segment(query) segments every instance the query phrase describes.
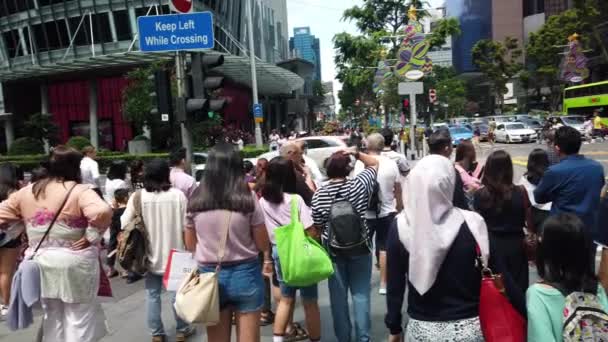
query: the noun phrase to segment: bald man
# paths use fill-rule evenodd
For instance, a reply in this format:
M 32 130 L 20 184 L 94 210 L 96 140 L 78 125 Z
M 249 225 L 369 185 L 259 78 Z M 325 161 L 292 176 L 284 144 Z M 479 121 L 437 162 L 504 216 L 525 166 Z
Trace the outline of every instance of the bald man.
M 313 195 L 316 190 L 316 186 L 312 178 L 312 174 L 309 167 L 305 163 L 305 161 L 301 142 L 294 142 L 290 141 L 280 147 L 280 154 L 282 157 L 293 161 L 296 173 L 296 191 L 304 200 L 309 207 L 311 204 Z

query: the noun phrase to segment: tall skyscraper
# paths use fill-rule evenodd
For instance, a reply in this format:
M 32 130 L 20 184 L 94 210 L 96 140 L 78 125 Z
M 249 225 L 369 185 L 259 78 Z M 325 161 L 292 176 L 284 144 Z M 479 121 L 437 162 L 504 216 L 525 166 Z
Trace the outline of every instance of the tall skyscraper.
M 477 72 L 477 67 L 473 64 L 471 51 L 474 46 L 479 40 L 490 39 L 498 41 L 502 41 L 507 37 L 517 38 L 521 46 L 523 43 L 523 14 L 524 10 L 522 1 L 486 0 L 488 1 L 464 0 L 447 0 L 446 3 L 448 17 L 454 17 L 458 18 L 461 26 L 461 34 L 453 38 L 452 54 L 454 66 L 459 73 Z
M 298 27 L 294 29 L 294 35 L 289 42 L 290 51 L 292 56 L 302 58 L 311 62 L 315 65 L 315 72 L 313 76 L 314 81 L 315 80 L 321 81 L 321 69 L 320 46 L 319 39 L 310 33 L 310 27 Z

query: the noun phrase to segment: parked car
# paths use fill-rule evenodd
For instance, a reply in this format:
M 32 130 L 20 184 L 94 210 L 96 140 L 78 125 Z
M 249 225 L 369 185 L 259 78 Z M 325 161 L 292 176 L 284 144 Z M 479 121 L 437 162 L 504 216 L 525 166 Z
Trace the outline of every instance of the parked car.
M 451 134 L 452 142 L 453 146 L 458 146 L 462 141 L 467 140 L 471 140 L 473 137 L 473 132 L 470 130 L 464 127 L 459 127 L 453 126 L 449 128 L 450 136 Z
M 538 137 L 535 131 L 526 127 L 523 123 L 519 122 L 510 122 L 508 123 L 502 123 L 498 124 L 495 133 L 497 143 L 498 142 L 512 143 L 513 142 L 525 142 L 536 141 Z
M 484 123 L 474 123 L 473 126 L 473 131 L 477 128 L 479 128 L 480 132 L 480 141 L 487 141 L 488 139 L 489 125 Z
M 297 138 L 295 141 L 304 142 L 305 146 L 304 148 L 306 156 L 314 161 L 321 170 L 324 170 L 324 163 L 326 159 L 336 152 L 348 148 L 348 141 L 349 137 L 343 136 L 314 136 L 310 137 Z M 264 158 L 270 161 L 273 158 L 279 155 L 278 151 L 264 153 L 256 158 L 257 159 Z
M 521 121 L 520 122 L 524 124 L 525 127 L 534 130 L 539 136 L 543 128 L 543 125 L 539 120 L 530 118 L 523 118 L 519 120 Z
M 433 131 L 436 131 L 440 129 L 448 129 L 449 125 L 446 123 L 435 123 L 431 126 Z
M 559 125 L 559 124 L 572 127 L 578 130 L 581 134 L 585 134 L 584 124 L 585 120 L 585 117 L 581 115 L 571 115 L 561 116 L 557 115 L 548 117 L 548 120 L 555 122 Z
M 208 154 L 205 152 L 194 152 L 193 154 L 192 165 L 192 172 L 194 177 L 198 182 L 202 178 L 208 157 Z
M 449 123 L 452 125 L 458 125 L 467 124 L 471 122 L 472 120 L 471 118 L 465 117 L 455 117 L 457 118 L 453 118 L 449 119 Z
M 510 115 L 496 115 L 494 116 L 490 116 L 488 117 L 489 121 L 497 124 L 516 121 L 516 119 L 514 116 Z

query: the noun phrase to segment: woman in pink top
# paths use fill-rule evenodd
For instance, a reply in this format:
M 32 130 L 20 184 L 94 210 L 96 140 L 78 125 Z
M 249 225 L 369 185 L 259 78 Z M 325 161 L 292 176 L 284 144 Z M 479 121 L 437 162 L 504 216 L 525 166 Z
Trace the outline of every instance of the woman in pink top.
M 455 166 L 460 175 L 463 182 L 465 192 L 475 192 L 481 185 L 480 177 L 483 167 L 481 164 L 476 161 L 476 154 L 475 149 L 472 143 L 468 141 L 462 141 L 456 149 L 456 161 Z
M 260 340 L 259 320 L 264 298 L 264 285 L 261 267 L 257 256 L 261 250 L 264 254 L 264 274 L 272 273 L 272 261 L 270 257 L 268 233 L 264 224 L 264 215 L 255 195 L 249 188 L 244 178 L 243 161 L 239 153 L 234 147 L 227 144 L 219 144 L 211 151 L 199 186 L 193 193 L 188 206 L 188 219 L 186 233 L 186 244 L 189 250 L 196 250 L 195 255 L 201 273 L 214 272 L 218 263 L 219 244 L 227 224 L 228 232 L 224 258 L 222 259 L 219 274 L 220 296 L 220 324 L 207 327 L 208 340 L 215 342 L 229 342 L 231 338 L 231 313 L 236 312 L 237 328 L 237 340 L 244 342 L 256 342 Z
M 281 264 L 277 253 L 274 230 L 291 222 L 291 201 L 297 201 L 299 209 L 299 219 L 310 236 L 315 236 L 313 219 L 311 210 L 300 196 L 296 194 L 296 175 L 294 166 L 291 160 L 279 156 L 270 161 L 267 168 L 265 180 L 262 190 L 262 196 L 260 203 L 266 218 L 266 224 L 272 245 L 274 264 L 281 291 L 281 298 L 279 302 L 273 328 L 274 342 L 283 342 L 286 338 L 286 330 L 294 308 L 296 291 L 299 290 L 302 299 L 310 341 L 320 341 L 321 327 L 319 307 L 317 302 L 318 296 L 317 284 L 299 288 L 288 286 L 283 280 L 281 272 Z
M 53 150 L 49 164 L 49 176 L 25 187 L 10 195 L 8 199 L 0 204 L 0 229 L 5 229 L 11 224 L 21 221 L 25 224 L 30 246 L 26 251 L 26 258 L 31 257 L 68 192 L 73 189 L 50 232 L 33 258 L 40 267 L 41 277 L 41 301 L 44 314 L 42 328 L 45 341 L 86 342 L 96 341 L 96 299 L 99 285 L 100 269 L 98 242 L 111 221 L 112 211 L 108 204 L 88 185 L 80 184 L 80 163 L 83 157 L 81 153 L 71 148 L 60 146 Z

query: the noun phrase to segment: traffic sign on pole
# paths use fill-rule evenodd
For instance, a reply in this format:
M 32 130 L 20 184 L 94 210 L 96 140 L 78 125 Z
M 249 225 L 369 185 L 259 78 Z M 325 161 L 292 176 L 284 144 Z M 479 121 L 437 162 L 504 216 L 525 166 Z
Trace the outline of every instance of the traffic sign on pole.
M 429 89 L 429 102 L 432 104 L 434 104 L 436 101 L 437 100 L 436 91 L 435 89 Z
M 142 16 L 138 17 L 139 42 L 140 50 L 144 52 L 167 51 L 174 51 L 198 49 L 214 49 L 213 17 L 211 12 L 198 12 L 189 14 L 178 14 L 154 16 Z
M 170 7 L 172 11 L 182 13 L 191 13 L 193 9 L 193 4 L 192 0 L 171 0 L 170 3 Z
M 263 109 L 262 104 L 258 103 L 253 105 L 253 111 L 256 124 L 257 123 L 263 123 L 264 119 L 263 113 Z

